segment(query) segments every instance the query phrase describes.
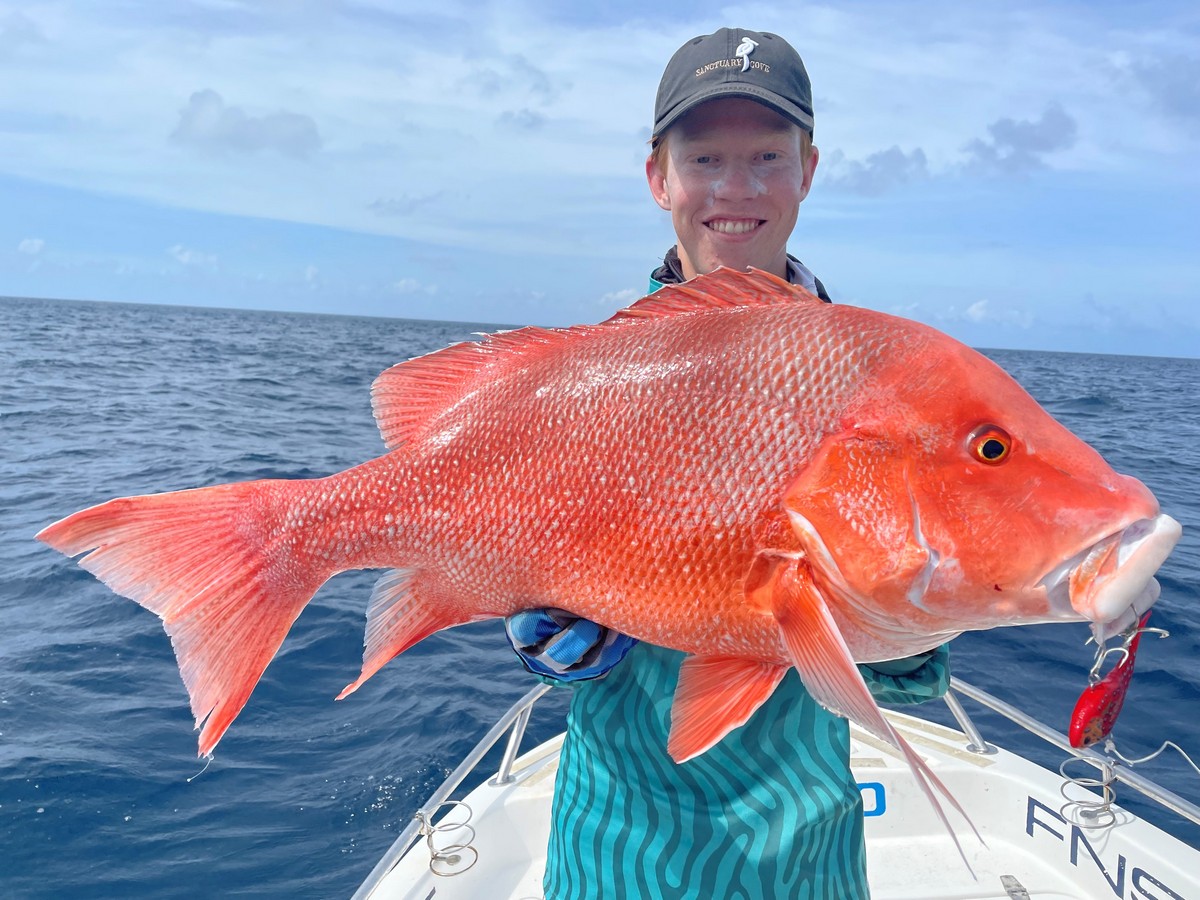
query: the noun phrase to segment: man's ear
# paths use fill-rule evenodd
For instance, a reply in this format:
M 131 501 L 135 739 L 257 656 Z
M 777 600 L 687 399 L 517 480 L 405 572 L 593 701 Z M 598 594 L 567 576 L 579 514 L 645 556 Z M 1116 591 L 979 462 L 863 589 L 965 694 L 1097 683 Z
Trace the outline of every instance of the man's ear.
M 801 192 L 801 202 L 805 199 L 810 191 L 814 175 L 819 159 L 819 152 L 817 147 L 813 144 L 809 158 L 804 168 Z
M 663 210 L 670 211 L 671 207 L 669 193 L 666 186 L 666 180 L 665 163 L 661 165 L 656 164 L 652 155 L 647 157 L 645 166 L 647 179 L 651 194 L 655 201 Z

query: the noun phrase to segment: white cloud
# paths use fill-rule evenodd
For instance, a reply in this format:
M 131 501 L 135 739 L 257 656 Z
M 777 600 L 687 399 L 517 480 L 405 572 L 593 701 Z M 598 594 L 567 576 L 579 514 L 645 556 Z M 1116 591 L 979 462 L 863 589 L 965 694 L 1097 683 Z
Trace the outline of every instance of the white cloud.
M 1074 147 L 1078 136 L 1078 124 L 1058 103 L 1052 103 L 1045 109 L 1039 119 L 1033 120 L 1004 117 L 988 125 L 989 139 L 974 139 L 965 148 L 969 158 L 968 168 L 991 174 L 1022 174 L 1045 167 L 1045 156 Z
M 1024 330 L 1032 328 L 1034 324 L 1034 318 L 1028 311 L 1014 307 L 995 309 L 988 299 L 980 299 L 962 310 L 952 306 L 936 317 L 942 323 L 966 322 L 976 325 L 987 324 L 1018 328 Z
M 505 111 L 500 114 L 497 121 L 500 125 L 523 131 L 535 131 L 546 126 L 547 118 L 544 114 L 528 108 L 522 108 L 514 111 Z
M 321 141 L 315 122 L 310 116 L 285 111 L 253 116 L 234 106 L 228 106 L 216 91 L 206 89 L 192 93 L 187 105 L 180 113 L 180 121 L 170 136 L 172 142 L 213 152 L 254 153 L 264 150 L 271 150 L 288 157 L 307 158 L 321 148 Z
M 437 285 L 429 284 L 425 284 L 413 278 L 403 278 L 393 283 L 392 288 L 397 293 L 406 295 L 413 294 L 425 294 L 431 296 L 439 292 Z
M 909 183 L 922 181 L 930 177 L 926 156 L 921 147 L 905 153 L 897 144 L 888 149 L 872 153 L 862 160 L 848 159 L 840 149 L 832 152 L 827 160 L 822 160 L 821 182 L 836 189 L 842 189 L 861 195 L 876 196 Z
M 1137 59 L 1131 62 L 1130 69 L 1137 82 L 1159 108 L 1172 117 L 1194 129 L 1200 128 L 1200 55 L 1194 53 L 1172 53 L 1162 58 Z
M 1047 166 L 1047 157 L 1073 148 L 1078 138 L 1078 122 L 1057 103 L 1050 103 L 1037 119 L 999 118 L 987 126 L 988 138 L 973 138 L 962 147 L 966 162 L 942 164 L 937 170 L 931 169 L 925 151 L 919 147 L 906 152 L 899 145 L 867 154 L 863 159 L 849 159 L 841 149 L 835 149 L 821 161 L 821 184 L 863 196 L 879 196 L 902 186 L 926 181 L 933 177 L 994 176 L 1024 175 Z
M 212 267 L 217 264 L 217 256 L 183 247 L 182 245 L 177 244 L 167 249 L 167 253 L 177 261 L 185 266 Z
M 439 190 L 423 194 L 404 194 L 394 197 L 380 197 L 368 204 L 367 208 L 372 212 L 381 216 L 407 216 L 447 195 L 447 191 Z
M 617 178 L 644 200 L 638 167 L 662 61 L 685 39 L 724 23 L 697 7 L 661 15 L 653 28 L 624 14 L 589 16 L 582 22 L 521 3 L 445 4 L 435 12 L 410 4 L 241 5 L 226 16 L 204 3 L 150 14 L 101 0 L 60 7 L 48 66 L 12 71 L 9 80 L 38 84 L 38 91 L 11 97 L 12 113 L 51 115 L 85 123 L 85 133 L 24 142 L 6 150 L 12 174 L 80 185 L 183 207 L 318 223 L 469 246 L 482 238 L 534 249 L 548 239 L 514 222 L 541 224 Z M 806 4 L 801 27 L 794 11 L 747 3 L 737 17 L 791 37 L 809 64 L 817 100 L 817 140 L 825 154 L 822 179 L 838 151 L 846 162 L 842 186 L 870 195 L 961 161 L 963 145 L 975 140 L 1003 166 L 1030 162 L 1015 150 L 1025 136 L 1005 132 L 1056 102 L 1079 124 L 1072 159 L 1095 165 L 1144 167 L 1139 140 L 1154 104 L 1124 104 L 1122 129 L 1111 128 L 1115 86 L 1133 70 L 1118 71 L 1107 58 L 1141 41 L 1139 71 L 1177 105 L 1188 96 L 1187 65 L 1155 69 L 1153 44 L 1169 15 L 1127 30 L 1107 26 L 1103 12 L 1039 5 L 1005 10 L 935 2 L 929 14 L 939 27 L 883 4 L 846 8 Z M 298 190 L 293 169 L 270 166 L 274 154 L 311 161 L 311 176 Z M 435 216 L 408 220 L 407 199 L 440 194 Z M 206 151 L 184 162 L 160 145 L 164 133 L 177 145 Z M 240 176 L 216 165 L 231 157 L 261 160 Z M 1095 149 L 1117 130 L 1123 135 L 1121 153 Z M 481 223 L 480 210 L 502 210 L 507 221 Z M 121 49 L 97 55 L 96 46 Z
M 502 53 L 472 68 L 459 82 L 459 87 L 474 91 L 483 98 L 493 100 L 516 94 L 536 104 L 547 104 L 558 98 L 569 84 L 552 75 L 524 54 L 506 54 Z
M 33 256 L 41 253 L 45 246 L 45 241 L 37 238 L 27 238 L 20 241 L 17 247 L 17 252 L 21 254 Z
M 599 300 L 599 305 L 606 309 L 622 309 L 628 306 L 635 301 L 641 298 L 644 294 L 632 288 L 627 288 L 604 294 Z
M 967 320 L 978 323 L 987 319 L 987 300 L 980 300 L 968 307 L 964 315 Z
M 34 20 L 20 11 L 13 11 L 0 19 L 0 62 L 14 57 L 26 46 L 44 43 L 46 39 L 42 30 Z
M 1029 307 L 1042 319 L 1119 253 L 1122 285 L 1173 297 L 1195 294 L 1194 228 L 1186 214 L 1196 199 L 1196 21 L 1184 0 L 1141 6 L 1018 1 L 1000 5 L 931 0 L 920 15 L 882 2 L 712 5 L 675 3 L 645 8 L 453 0 L 431 9 L 412 0 L 278 4 L 188 2 L 149 5 L 98 1 L 24 5 L 22 14 L 0 13 L 1 178 L 122 200 L 132 217 L 121 238 L 174 216 L 194 217 L 121 252 L 167 266 L 217 266 L 215 254 L 177 244 L 165 261 L 161 233 L 221 251 L 221 276 L 268 267 L 275 282 L 299 291 L 314 240 L 322 241 L 320 283 L 341 297 L 344 283 L 369 283 L 373 303 L 407 292 L 406 306 L 489 321 L 578 321 L 592 317 L 604 286 L 634 284 L 670 241 L 670 220 L 649 201 L 641 168 L 657 80 L 667 57 L 688 38 L 738 20 L 781 33 L 797 45 L 813 78 L 821 165 L 792 247 L 839 295 L 894 301 L 910 281 L 957 301 L 964 325 L 974 297 L 1044 259 L 1043 278 L 1022 277 Z M 195 224 L 242 227 L 238 241 L 206 236 Z M 545 303 L 526 300 L 531 284 L 555 286 Z M 69 233 L 47 228 L 56 259 Z M 1035 173 L 1024 182 L 996 183 L 995 175 Z M 323 226 L 322 236 L 283 226 L 283 222 Z M 612 292 L 604 302 L 623 306 L 635 293 Z M 969 315 L 999 315 L 998 298 Z M 46 219 L 27 216 L 31 234 Z M 403 260 L 402 279 L 386 260 Z M 247 218 L 218 220 L 196 212 Z

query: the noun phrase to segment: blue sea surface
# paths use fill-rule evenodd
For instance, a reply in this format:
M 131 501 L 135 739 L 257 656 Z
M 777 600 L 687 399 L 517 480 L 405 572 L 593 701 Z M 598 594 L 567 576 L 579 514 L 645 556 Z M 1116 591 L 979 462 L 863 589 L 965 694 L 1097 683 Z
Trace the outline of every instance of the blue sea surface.
M 507 706 L 532 686 L 495 621 L 436 634 L 390 663 L 347 701 L 332 699 L 359 671 L 366 602 L 377 573 L 347 573 L 330 580 L 304 612 L 206 770 L 198 759 L 188 702 L 168 640 L 156 616 L 116 595 L 80 567 L 32 539 L 36 531 L 67 514 L 113 497 L 251 479 L 325 476 L 379 455 L 384 450 L 370 412 L 369 385 L 383 368 L 487 329 L 469 324 L 136 305 L 9 299 L 0 306 L 0 897 L 340 897 L 352 893 L 412 814 Z M 1200 360 L 988 351 L 1053 414 L 1098 449 L 1116 468 L 1142 479 L 1185 528 L 1184 538 L 1160 573 L 1163 593 L 1151 623 L 1171 631 L 1169 640 L 1144 639 L 1116 741 L 1124 754 L 1137 757 L 1172 739 L 1200 759 Z M 1010 628 L 965 635 L 954 642 L 953 671 L 1063 731 L 1092 659 L 1085 625 Z M 989 738 L 1055 769 L 1065 756 L 982 710 L 975 716 Z M 1200 802 L 1200 777 L 1172 754 L 1138 769 L 1193 802 Z M 1119 789 L 1119 800 L 1190 843 L 1200 843 L 1200 829 Z M 562 691 L 536 713 L 528 743 L 561 730 Z

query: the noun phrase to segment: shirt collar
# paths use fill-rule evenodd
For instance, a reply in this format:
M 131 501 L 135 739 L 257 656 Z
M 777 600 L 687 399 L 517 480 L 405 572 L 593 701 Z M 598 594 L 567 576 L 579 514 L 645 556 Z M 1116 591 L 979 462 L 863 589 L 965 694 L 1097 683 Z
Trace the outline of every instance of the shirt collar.
M 659 286 L 682 283 L 686 280 L 683 275 L 681 263 L 676 246 L 672 246 L 664 256 L 663 264 L 651 274 L 652 290 L 656 290 L 655 283 Z M 818 293 L 815 276 L 806 266 L 788 253 L 786 279 L 790 283 L 800 286 L 813 293 Z

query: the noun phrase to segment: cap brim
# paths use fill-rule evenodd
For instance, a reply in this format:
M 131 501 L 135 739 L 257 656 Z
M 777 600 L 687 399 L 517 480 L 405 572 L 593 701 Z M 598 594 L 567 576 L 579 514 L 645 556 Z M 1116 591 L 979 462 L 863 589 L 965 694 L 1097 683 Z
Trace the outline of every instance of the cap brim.
M 702 103 L 715 99 L 729 97 L 743 97 L 760 103 L 780 114 L 811 134 L 814 130 L 813 115 L 802 108 L 773 92 L 750 84 L 740 83 L 727 83 L 715 86 L 688 98 L 686 102 L 673 109 L 660 121 L 655 123 L 654 138 L 660 137 L 664 131 L 686 114 Z

